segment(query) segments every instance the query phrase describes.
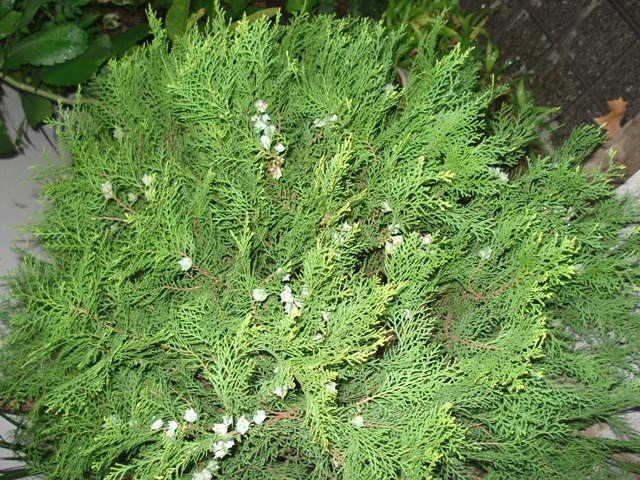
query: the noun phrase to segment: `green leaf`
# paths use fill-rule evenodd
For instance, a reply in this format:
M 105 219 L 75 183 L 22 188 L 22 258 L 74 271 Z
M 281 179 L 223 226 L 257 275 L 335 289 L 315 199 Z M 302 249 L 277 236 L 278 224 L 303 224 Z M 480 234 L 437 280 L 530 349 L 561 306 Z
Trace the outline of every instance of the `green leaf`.
M 76 25 L 80 28 L 84 30 L 85 30 L 91 26 L 97 20 L 103 16 L 102 14 L 92 14 L 90 15 L 86 15 L 76 21 Z
M 251 2 L 251 0 L 233 0 L 228 2 L 228 8 L 227 13 L 231 19 L 236 19 L 240 17 L 249 5 Z
M 113 52 L 113 44 L 107 35 L 102 35 L 81 55 L 69 61 L 52 67 L 46 70 L 42 75 L 41 80 L 48 84 L 56 86 L 74 86 L 88 81 L 98 70 L 105 60 L 112 56 Z
M 178 36 L 182 34 L 186 31 L 190 4 L 190 0 L 175 0 L 167 13 L 166 20 L 166 29 L 168 37 L 173 41 Z
M 190 15 L 187 21 L 187 28 L 191 28 L 192 27 L 204 16 L 206 12 L 206 8 L 202 8 Z
M 0 0 L 0 19 L 1 19 L 11 11 L 15 3 L 15 0 Z
M 0 119 L 0 154 L 7 154 L 15 152 L 15 147 L 5 128 L 4 121 L 1 117 Z
M 274 7 L 262 9 L 246 17 L 247 21 L 251 23 L 256 21 L 264 17 L 270 18 L 276 16 L 280 11 L 280 7 Z M 238 20 L 229 25 L 230 30 L 235 30 L 238 24 Z
M 16 27 L 14 31 L 20 30 L 22 28 L 28 25 L 33 19 L 35 15 L 40 8 L 47 0 L 27 0 L 24 5 L 21 18 Z
M 6 66 L 12 70 L 26 63 L 34 65 L 52 65 L 64 62 L 74 58 L 86 51 L 88 47 L 88 36 L 85 31 L 74 25 L 62 25 L 50 29 L 38 32 L 27 37 L 15 45 L 9 52 L 6 59 Z
M 35 94 L 25 93 L 21 93 L 20 96 L 21 102 L 27 121 L 31 127 L 36 128 L 45 120 L 51 117 L 53 113 L 52 101 Z
M 14 32 L 17 24 L 21 16 L 20 12 L 13 10 L 5 15 L 0 21 L 0 40 L 6 37 Z
M 111 49 L 113 54 L 116 55 L 122 54 L 132 46 L 139 42 L 150 34 L 150 29 L 148 24 L 139 24 L 124 31 L 112 39 L 112 45 Z

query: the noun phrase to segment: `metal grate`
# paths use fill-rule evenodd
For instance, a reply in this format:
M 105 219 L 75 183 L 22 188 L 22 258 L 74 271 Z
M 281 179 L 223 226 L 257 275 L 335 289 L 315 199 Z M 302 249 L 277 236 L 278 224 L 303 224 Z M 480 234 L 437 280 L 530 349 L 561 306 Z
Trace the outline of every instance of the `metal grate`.
M 468 11 L 492 10 L 486 26 L 493 41 L 502 51 L 502 60 L 512 60 L 512 65 L 505 73 L 512 76 L 527 74 L 527 84 L 535 91 L 538 104 L 560 107 L 556 120 L 565 126 L 558 131 L 558 140 L 564 138 L 573 127 L 608 112 L 606 101 L 622 96 L 628 103 L 626 118 L 630 119 L 640 111 L 640 0 L 461 0 L 461 7 Z

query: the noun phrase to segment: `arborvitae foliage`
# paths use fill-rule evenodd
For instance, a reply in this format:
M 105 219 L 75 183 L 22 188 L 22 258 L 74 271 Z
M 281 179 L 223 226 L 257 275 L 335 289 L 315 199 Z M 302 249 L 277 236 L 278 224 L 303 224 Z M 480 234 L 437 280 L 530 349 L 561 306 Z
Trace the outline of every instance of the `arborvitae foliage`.
M 46 252 L 46 260 L 25 253 L 23 266 L 12 278 L 5 319 L 11 330 L 4 340 L 0 397 L 4 405 L 29 412 L 22 436 L 31 466 L 51 479 L 243 478 L 248 479 L 624 479 L 634 467 L 612 453 L 638 450 L 639 442 L 617 414 L 639 404 L 640 388 L 633 373 L 639 350 L 633 290 L 638 233 L 621 229 L 639 218 L 632 202 L 616 199 L 606 180 L 614 171 L 591 179 L 577 165 L 599 139 L 591 129 L 578 130 L 553 157 L 524 161 L 520 150 L 533 136 L 534 117 L 502 110 L 492 119 L 486 112 L 500 88 L 477 89 L 478 67 L 457 49 L 439 61 L 433 57 L 433 36 L 425 40 L 405 90 L 395 85 L 396 39 L 368 21 L 301 18 L 286 26 L 242 23 L 232 32 L 218 19 L 203 32 L 191 31 L 170 46 L 156 21 L 154 42 L 108 67 L 111 71 L 93 86 L 97 99 L 67 114 L 59 124 L 61 153 L 71 164 L 48 167 L 41 174 L 46 205 L 40 219 L 29 228 Z M 580 430 L 606 420 L 621 434 L 618 441 L 587 438 Z

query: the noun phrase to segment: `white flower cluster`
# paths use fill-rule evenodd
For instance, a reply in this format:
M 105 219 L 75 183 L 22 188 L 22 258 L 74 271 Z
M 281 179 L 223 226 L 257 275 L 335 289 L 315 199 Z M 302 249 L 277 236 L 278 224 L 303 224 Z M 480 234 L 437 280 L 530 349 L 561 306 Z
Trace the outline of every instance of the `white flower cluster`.
M 265 301 L 268 297 L 268 295 L 267 291 L 263 288 L 254 288 L 252 292 L 252 296 L 253 300 L 257 302 L 261 302 Z
M 126 133 L 120 126 L 116 126 L 113 131 L 113 138 L 114 138 L 118 140 L 122 140 L 125 138 L 126 134 Z
M 180 266 L 182 270 L 182 271 L 186 272 L 190 270 L 191 269 L 193 265 L 193 261 L 190 257 L 186 256 L 177 262 Z
M 491 174 L 497 177 L 501 182 L 506 183 L 510 180 L 509 179 L 508 175 L 505 171 L 500 168 L 496 167 L 487 167 L 490 174 Z
M 167 425 L 165 431 L 165 435 L 169 438 L 174 438 L 176 432 L 179 426 L 178 422 L 174 420 L 170 420 Z M 196 412 L 193 408 L 188 408 L 184 414 L 184 420 L 189 423 L 193 423 L 197 421 L 198 416 Z M 162 418 L 158 418 L 153 421 L 150 427 L 150 430 L 155 431 L 162 429 L 164 426 L 164 422 Z
M 481 260 L 485 261 L 490 259 L 492 254 L 492 248 L 488 246 L 486 246 L 478 251 L 478 255 L 481 259 Z
M 113 195 L 113 187 L 111 183 L 107 181 L 101 184 L 101 191 L 104 195 L 105 199 L 110 199 Z
M 322 128 L 328 123 L 335 123 L 339 117 L 335 114 L 332 115 L 327 117 L 319 118 L 317 118 L 313 120 L 313 126 L 317 128 Z
M 210 460 L 201 472 L 196 472 L 192 475 L 191 480 L 212 480 L 213 476 L 220 468 L 216 460 Z
M 284 162 L 282 156 L 287 148 L 281 143 L 276 143 L 273 149 L 275 153 L 270 150 L 274 139 L 278 133 L 276 126 L 270 123 L 272 118 L 267 112 L 268 105 L 266 101 L 259 99 L 253 103 L 259 114 L 252 115 L 251 119 L 253 123 L 254 129 L 260 133 L 260 143 L 262 148 L 269 153 L 271 158 L 268 169 L 273 178 L 277 180 L 282 177 L 282 166 Z
M 145 189 L 144 196 L 145 194 L 145 200 L 149 201 L 151 198 L 151 192 L 150 187 L 153 182 L 154 178 L 153 176 L 149 174 L 145 174 L 142 178 L 141 180 L 143 184 L 146 188 Z
M 290 286 L 287 283 L 283 288 L 283 289 L 280 295 L 281 302 L 284 303 L 284 314 L 291 314 L 293 318 L 295 318 L 301 315 L 302 302 L 300 297 L 303 296 L 307 296 L 308 292 L 305 287 L 302 288 L 300 296 L 296 296 L 294 296 L 293 292 Z
M 346 240 L 347 234 L 354 228 L 345 221 L 340 230 L 333 233 L 333 241 L 336 243 L 342 243 Z
M 222 438 L 213 444 L 212 451 L 216 459 L 224 458 L 228 454 L 235 444 L 235 440 L 229 437 L 229 428 L 233 423 L 233 417 L 229 415 L 222 418 L 222 423 L 213 424 L 212 431 Z M 240 416 L 235 423 L 235 431 L 241 435 L 245 435 L 249 432 L 252 423 L 256 425 L 261 425 L 267 417 L 266 411 L 258 409 L 250 420 L 244 415 Z
M 144 193 L 145 198 L 148 202 L 152 196 L 150 187 L 154 179 L 153 175 L 145 174 L 141 180 L 143 185 L 146 187 Z M 108 181 L 101 184 L 100 188 L 102 193 L 107 200 L 114 197 L 114 193 L 113 186 L 111 182 Z M 138 200 L 138 195 L 133 192 L 128 192 L 126 196 L 128 202 L 132 204 Z
M 389 225 L 388 229 L 391 234 L 390 241 L 385 241 L 385 253 L 388 255 L 392 255 L 396 251 L 398 247 L 404 243 L 404 237 L 400 233 L 400 228 L 399 224 Z

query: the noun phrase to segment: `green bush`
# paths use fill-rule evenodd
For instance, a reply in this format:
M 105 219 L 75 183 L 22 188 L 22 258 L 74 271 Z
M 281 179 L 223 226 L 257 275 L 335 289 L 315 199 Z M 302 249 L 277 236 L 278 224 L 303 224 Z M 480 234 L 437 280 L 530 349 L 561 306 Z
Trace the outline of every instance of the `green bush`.
M 44 259 L 25 253 L 22 269 L 12 277 L 4 321 L 10 325 L 1 359 L 0 400 L 6 407 L 29 412 L 20 436 L 31 467 L 51 479 L 153 479 L 158 478 L 343 479 L 542 479 L 631 478 L 632 465 L 611 454 L 639 449 L 638 439 L 617 414 L 639 404 L 639 384 L 631 372 L 639 354 L 637 300 L 627 293 L 636 279 L 637 231 L 621 229 L 639 218 L 635 204 L 615 197 L 606 182 L 615 170 L 590 179 L 577 165 L 599 139 L 592 129 L 579 129 L 553 157 L 522 161 L 522 150 L 533 137 L 536 118 L 524 109 L 488 114 L 488 106 L 503 90 L 491 86 L 477 92 L 478 67 L 459 49 L 436 61 L 434 34 L 424 39 L 404 91 L 394 84 L 397 37 L 366 21 L 297 17 L 288 26 L 241 22 L 233 32 L 218 18 L 203 33 L 193 29 L 170 46 L 155 20 L 153 43 L 108 66 L 110 73 L 95 80 L 95 101 L 82 104 L 58 123 L 62 156 L 72 161 L 40 171 L 46 205 L 40 218 L 29 228 L 47 253 Z M 620 440 L 592 439 L 579 432 L 598 421 L 609 421 Z

